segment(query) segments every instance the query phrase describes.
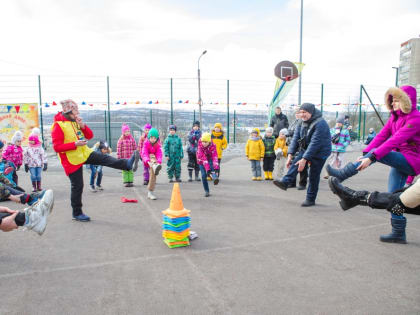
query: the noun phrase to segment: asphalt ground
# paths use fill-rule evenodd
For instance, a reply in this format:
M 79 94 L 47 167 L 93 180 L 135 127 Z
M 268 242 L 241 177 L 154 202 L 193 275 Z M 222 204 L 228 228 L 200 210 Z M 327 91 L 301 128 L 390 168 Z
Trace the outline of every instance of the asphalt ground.
M 192 228 L 199 236 L 189 247 L 170 249 L 163 243 L 161 233 L 161 211 L 168 208 L 172 185 L 167 182 L 165 167 L 159 176 L 155 194 L 159 200 L 153 201 L 147 199 L 140 172 L 135 173 L 135 188 L 123 188 L 120 171 L 104 168 L 103 192 L 91 193 L 88 189 L 89 171 L 85 171 L 84 211 L 93 219 L 88 223 L 72 222 L 69 196 L 70 184 L 57 160 L 51 157 L 48 171 L 43 174 L 43 186 L 54 190 L 56 201 L 47 229 L 42 237 L 30 231 L 19 230 L 1 234 L 0 269 L 0 314 L 322 314 L 420 314 L 420 217 L 407 214 L 407 245 L 380 243 L 378 235 L 390 232 L 389 213 L 360 206 L 345 212 L 338 207 L 338 199 L 330 191 L 326 180 L 322 179 L 316 207 L 300 208 L 306 192 L 293 189 L 281 191 L 270 182 L 252 182 L 250 164 L 244 157 L 230 158 L 222 164 L 221 179 L 219 186 L 210 185 L 211 197 L 205 198 L 201 182 L 181 183 L 184 206 L 191 210 Z M 346 185 L 361 189 L 386 191 L 388 168 L 378 163 L 347 181 Z M 20 185 L 30 189 L 29 175 L 20 170 Z M 124 204 L 119 200 L 123 196 L 139 200 L 138 204 Z M 23 206 L 4 201 L 1 205 L 20 210 Z M 186 165 L 184 160 L 182 177 L 186 180 Z

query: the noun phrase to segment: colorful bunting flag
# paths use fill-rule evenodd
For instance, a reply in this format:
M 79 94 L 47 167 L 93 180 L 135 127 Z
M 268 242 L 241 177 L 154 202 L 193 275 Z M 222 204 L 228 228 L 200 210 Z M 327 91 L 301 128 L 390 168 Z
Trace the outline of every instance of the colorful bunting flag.
M 54 106 L 56 106 L 57 104 L 54 100 L 52 104 Z

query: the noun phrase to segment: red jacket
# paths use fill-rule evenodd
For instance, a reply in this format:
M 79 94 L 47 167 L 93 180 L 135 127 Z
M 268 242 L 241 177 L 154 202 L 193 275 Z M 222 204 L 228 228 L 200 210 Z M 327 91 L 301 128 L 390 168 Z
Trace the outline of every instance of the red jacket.
M 64 143 L 64 134 L 62 128 L 58 124 L 54 124 L 51 134 L 52 138 L 53 147 L 54 151 L 58 153 L 62 165 L 64 169 L 67 176 L 73 173 L 83 166 L 83 163 L 78 165 L 74 165 L 69 162 L 67 157 L 65 153 L 66 151 L 75 150 L 76 146 L 74 142 L 70 143 Z M 89 140 L 93 138 L 93 133 L 89 127 L 85 124 L 85 128 L 81 129 L 86 139 Z M 54 116 L 54 122 L 59 121 L 70 121 L 60 112 Z

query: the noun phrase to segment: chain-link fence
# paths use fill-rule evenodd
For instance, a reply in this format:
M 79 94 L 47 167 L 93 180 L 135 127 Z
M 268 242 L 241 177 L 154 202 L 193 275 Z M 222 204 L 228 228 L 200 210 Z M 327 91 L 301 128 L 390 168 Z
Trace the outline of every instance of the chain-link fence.
M 72 97 L 79 105 L 83 119 L 95 128 L 95 139 L 106 139 L 114 148 L 121 133 L 121 123 L 129 123 L 133 130 L 140 132 L 143 125 L 149 122 L 160 131 L 161 137 L 165 138 L 170 124 L 177 124 L 178 132 L 185 140 L 194 120 L 199 118 L 198 93 L 198 81 L 193 78 L 161 78 L 86 76 L 47 75 L 43 76 L 12 76 L 0 75 L 0 104 L 13 103 L 38 103 L 41 127 L 48 144 L 49 128 L 53 122 L 54 116 L 61 108 L 58 101 Z M 203 131 L 209 131 L 216 122 L 222 123 L 230 142 L 243 142 L 248 138 L 250 130 L 255 126 L 264 130 L 268 121 L 268 106 L 274 91 L 275 81 L 239 80 L 211 80 L 201 79 L 201 86 L 203 102 L 202 127 Z M 302 87 L 302 101 L 316 104 L 332 126 L 337 116 L 348 114 L 352 125 L 359 138 L 363 139 L 370 126 L 379 132 L 381 125 L 366 96 L 359 86 L 333 84 L 303 83 Z M 383 95 L 388 87 L 370 85 L 365 87 L 384 121 L 388 120 L 388 112 L 383 105 Z M 282 103 L 283 112 L 289 116 L 289 120 L 293 122 L 293 115 L 297 108 L 297 87 L 294 87 Z

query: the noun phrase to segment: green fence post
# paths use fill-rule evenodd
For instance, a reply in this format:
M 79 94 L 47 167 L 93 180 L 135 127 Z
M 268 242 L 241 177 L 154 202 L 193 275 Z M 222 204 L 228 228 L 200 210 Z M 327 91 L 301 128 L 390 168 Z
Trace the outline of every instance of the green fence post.
M 171 123 L 173 126 L 174 122 L 173 107 L 173 80 L 171 77 L 170 81 L 170 85 L 171 97 Z
M 360 91 L 359 108 L 359 116 L 358 123 L 359 121 L 358 132 L 358 141 L 360 141 L 361 131 L 361 113 L 362 99 L 363 95 L 362 84 L 360 87 Z
M 152 109 L 150 109 L 150 123 L 153 127 L 152 116 Z
M 39 97 L 39 101 L 40 119 L 40 124 L 41 136 L 44 149 L 45 147 L 44 131 L 43 128 L 43 118 L 42 105 L 42 101 L 41 84 L 41 78 L 39 74 L 38 77 L 38 83 Z
M 321 87 L 321 112 L 323 115 L 323 108 L 324 92 L 324 85 L 322 82 Z
M 363 118 L 363 137 L 362 139 L 364 142 L 365 138 L 365 133 L 366 125 L 365 127 L 366 121 L 366 111 L 364 111 Z
M 110 147 L 112 146 L 111 129 L 111 122 L 110 105 L 110 93 L 109 80 L 109 76 L 107 76 L 107 104 L 108 116 L 107 114 L 108 122 L 108 143 Z
M 196 120 L 196 113 L 194 109 L 193 114 L 193 124 Z M 200 127 L 201 129 L 201 126 Z
M 227 80 L 227 141 L 229 144 L 230 140 L 230 119 L 229 114 L 230 116 L 229 109 L 229 101 L 230 103 L 229 96 L 229 80 Z
M 108 137 L 107 122 L 107 112 L 105 109 L 104 114 L 104 124 L 105 138 L 106 142 L 110 143 L 109 142 Z
M 336 120 L 338 117 L 338 111 L 336 111 Z
M 236 142 L 236 110 L 234 110 L 234 118 L 233 126 L 234 128 L 233 135 L 234 145 Z

